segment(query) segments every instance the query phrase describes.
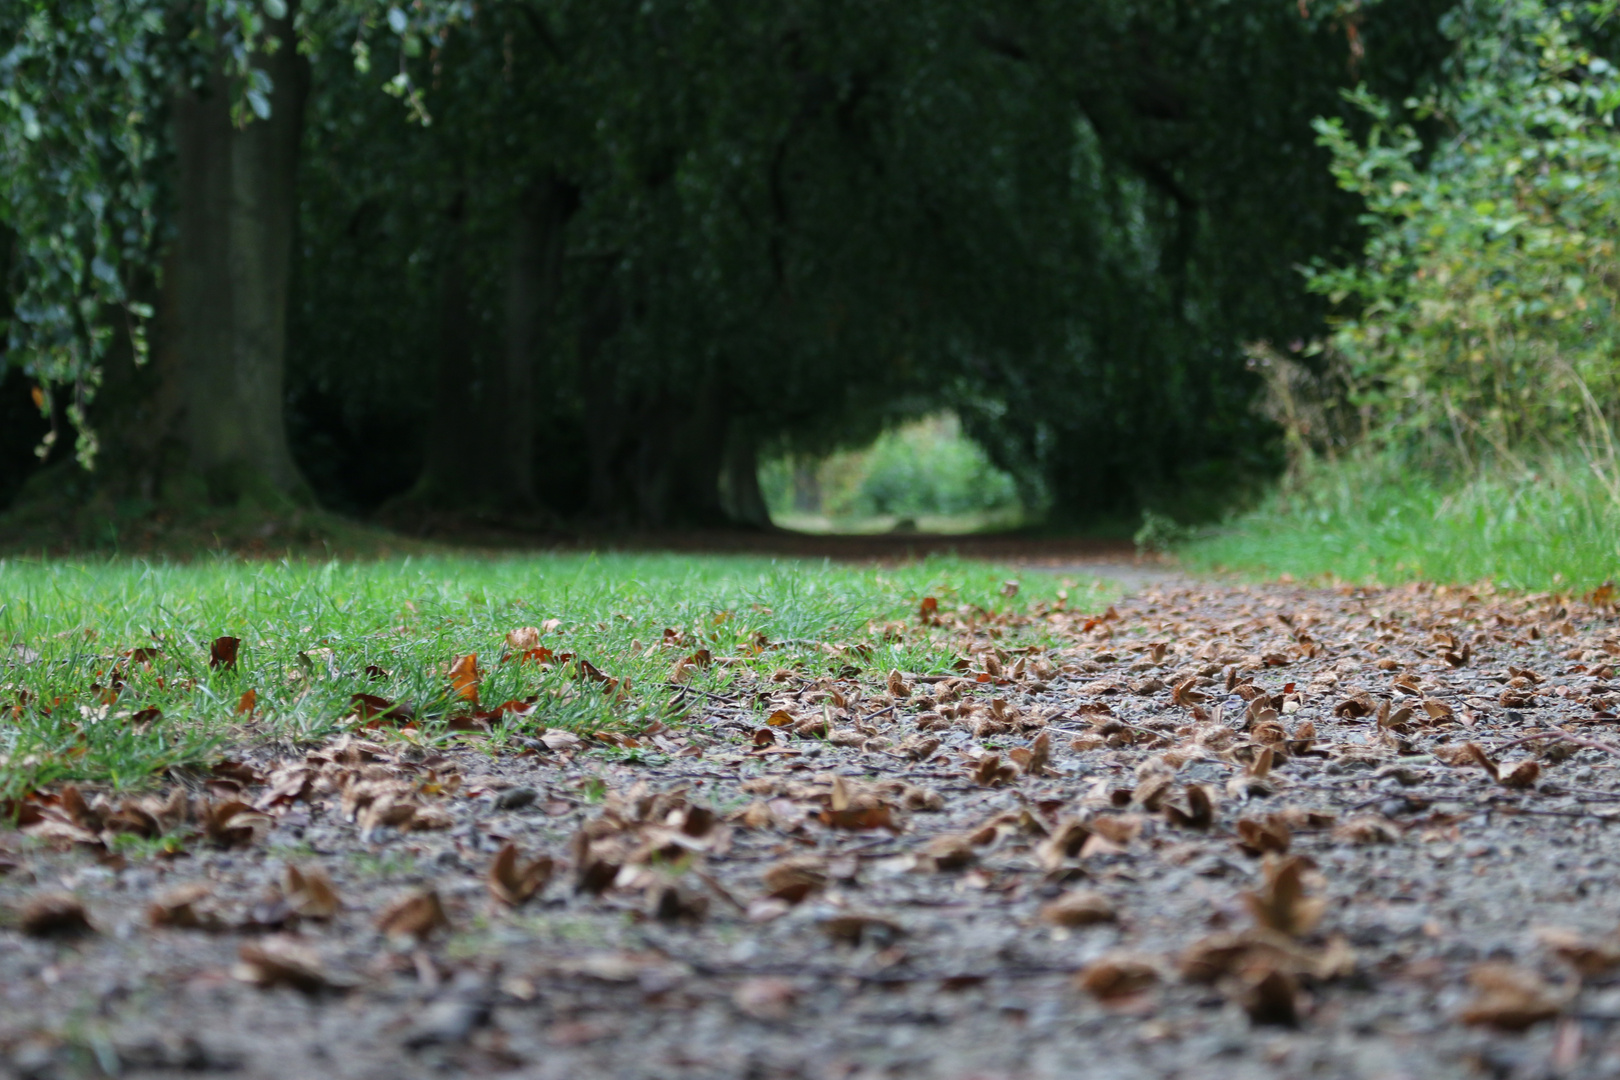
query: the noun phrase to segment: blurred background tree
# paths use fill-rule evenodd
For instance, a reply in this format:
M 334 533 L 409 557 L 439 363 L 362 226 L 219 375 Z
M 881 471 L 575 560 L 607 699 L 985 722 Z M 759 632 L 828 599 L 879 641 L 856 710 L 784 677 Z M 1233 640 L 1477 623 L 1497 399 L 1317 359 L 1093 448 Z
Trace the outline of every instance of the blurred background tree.
M 0 383 L 0 499 L 20 492 L 134 516 L 166 506 L 310 503 L 407 524 L 444 512 L 539 525 L 576 521 L 646 526 L 768 522 L 761 461 L 812 459 L 877 443 L 851 506 L 908 518 L 974 498 L 1071 523 L 1166 507 L 1181 518 L 1212 514 L 1276 472 L 1284 459 L 1278 426 L 1252 408 L 1260 385 L 1242 343 L 1319 338 L 1335 296 L 1308 288 L 1297 267 L 1318 257 L 1340 266 L 1362 247 L 1367 193 L 1338 185 L 1311 125 L 1323 117 L 1353 143 L 1380 122 L 1340 92 L 1360 84 L 1366 101 L 1433 95 L 1460 77 L 1442 3 L 1113 0 L 1093 4 L 927 1 L 884 12 L 843 0 L 735 7 L 694 0 L 494 3 L 430 0 L 406 8 L 365 0 L 23 0 L 0 11 L 0 136 L 6 157 L 6 379 Z M 222 181 L 252 188 L 263 206 L 234 226 L 198 212 Z M 205 314 L 222 310 L 188 282 L 231 286 L 236 322 L 210 323 L 213 344 L 197 344 Z M 918 418 L 950 414 L 965 435 L 918 456 Z M 231 247 L 252 228 L 290 247 Z M 1427 147 L 1441 126 L 1421 119 L 1414 136 Z

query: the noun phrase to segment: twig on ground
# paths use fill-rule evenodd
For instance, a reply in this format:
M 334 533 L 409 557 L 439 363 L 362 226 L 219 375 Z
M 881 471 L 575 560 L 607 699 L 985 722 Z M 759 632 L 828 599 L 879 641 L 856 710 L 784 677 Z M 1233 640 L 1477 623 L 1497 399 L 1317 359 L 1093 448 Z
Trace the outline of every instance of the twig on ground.
M 728 704 L 736 704 L 735 696 L 729 696 L 686 686 L 682 683 L 665 683 L 668 688 L 677 689 L 685 693 L 695 693 L 704 695 L 710 699 L 724 702 Z
M 1498 753 L 1506 749 L 1544 739 L 1554 739 L 1592 749 L 1597 749 L 1620 756 L 1620 746 L 1610 743 L 1575 735 L 1559 730 L 1534 733 L 1496 746 L 1492 752 Z

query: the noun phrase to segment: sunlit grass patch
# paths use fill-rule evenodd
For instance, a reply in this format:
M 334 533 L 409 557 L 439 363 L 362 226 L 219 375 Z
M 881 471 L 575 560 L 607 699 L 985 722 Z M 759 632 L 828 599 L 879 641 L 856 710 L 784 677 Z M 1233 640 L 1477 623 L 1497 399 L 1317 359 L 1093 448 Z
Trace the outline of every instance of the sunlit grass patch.
M 1318 465 L 1255 511 L 1181 550 L 1182 561 L 1195 570 L 1224 569 L 1263 575 L 1289 574 L 1298 579 L 1334 578 L 1361 583 L 1434 582 L 1468 584 L 1488 581 L 1502 588 L 1537 590 L 1587 590 L 1620 576 L 1620 504 L 1607 484 L 1584 461 L 1571 457 L 1541 461 L 1531 467 L 1485 471 L 1469 479 L 1449 482 L 1422 471 L 1406 471 L 1388 459 L 1356 460 L 1333 466 Z

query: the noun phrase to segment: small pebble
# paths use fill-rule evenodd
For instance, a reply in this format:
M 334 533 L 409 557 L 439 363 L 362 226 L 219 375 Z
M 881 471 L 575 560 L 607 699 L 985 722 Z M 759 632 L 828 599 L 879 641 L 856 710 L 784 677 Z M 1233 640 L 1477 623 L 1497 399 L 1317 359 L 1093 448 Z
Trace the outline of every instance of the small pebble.
M 520 809 L 534 804 L 539 796 L 536 788 L 525 786 L 504 790 L 495 800 L 495 804 L 498 809 L 507 810 Z
M 412 1048 L 438 1044 L 455 1044 L 465 1042 L 473 1030 L 488 1023 L 490 1016 L 489 1006 L 483 1001 L 449 999 L 436 1002 L 425 1009 L 405 1037 L 405 1045 Z

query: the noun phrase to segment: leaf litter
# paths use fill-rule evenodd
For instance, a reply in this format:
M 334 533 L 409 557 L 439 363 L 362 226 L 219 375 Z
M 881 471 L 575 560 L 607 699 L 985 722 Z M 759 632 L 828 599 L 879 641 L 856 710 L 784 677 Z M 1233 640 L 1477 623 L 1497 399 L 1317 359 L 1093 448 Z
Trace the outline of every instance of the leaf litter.
M 545 730 L 533 699 L 485 705 L 489 673 L 474 654 L 448 658 L 439 673 L 455 743 L 422 740 L 423 704 L 355 694 L 348 734 L 314 747 L 244 746 L 213 771 L 135 795 L 72 783 L 39 789 L 8 806 L 17 834 L 0 845 L 0 1053 L 67 1074 L 83 1035 L 52 1024 L 90 986 L 186 986 L 184 1011 L 164 1007 L 166 992 L 111 997 L 100 1030 L 112 1052 L 174 1042 L 218 1061 L 264 1060 L 293 1075 L 328 1060 L 558 1075 L 700 1075 L 715 1060 L 781 1075 L 1064 1075 L 1077 1052 L 1150 1071 L 1242 1076 L 1374 1071 L 1397 1059 L 1414 1074 L 1578 1074 L 1605 1053 L 1620 946 L 1618 895 L 1620 632 L 1611 598 L 1500 594 L 1481 589 L 1318 590 L 1197 584 L 1153 588 L 1098 615 L 1040 603 L 997 614 L 924 598 L 912 623 L 873 625 L 869 642 L 826 642 L 826 668 L 737 666 L 677 629 L 646 648 L 667 654 L 668 690 L 686 717 L 620 732 Z M 507 632 L 501 664 L 533 665 L 615 697 L 646 692 L 587 660 L 541 644 L 550 625 Z M 284 996 L 346 999 L 343 1037 L 327 1025 L 268 1041 L 254 1025 L 300 1015 Z M 946 674 L 874 662 L 876 651 L 920 634 L 952 641 L 958 661 Z M 209 666 L 232 671 L 242 642 L 221 636 L 208 647 Z M 248 688 L 233 711 L 251 723 L 261 698 Z M 162 663 L 155 653 L 123 657 L 120 672 Z M 521 722 L 529 741 L 483 742 Z

